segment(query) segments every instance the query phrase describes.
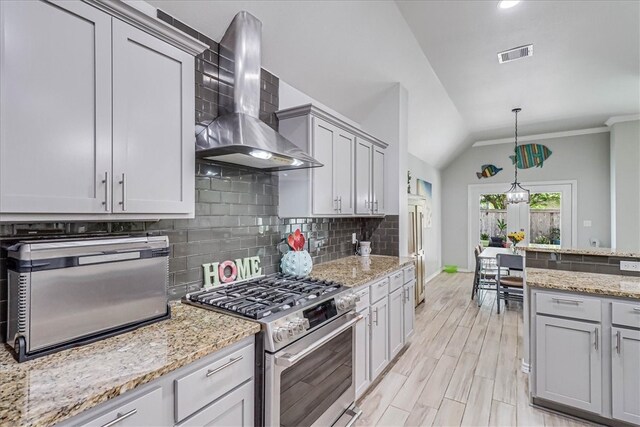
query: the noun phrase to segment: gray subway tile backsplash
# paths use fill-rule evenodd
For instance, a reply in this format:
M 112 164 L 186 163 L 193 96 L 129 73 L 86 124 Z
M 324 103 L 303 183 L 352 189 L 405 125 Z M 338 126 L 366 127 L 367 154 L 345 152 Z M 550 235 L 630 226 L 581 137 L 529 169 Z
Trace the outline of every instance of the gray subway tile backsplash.
M 640 277 L 640 272 L 633 272 L 620 270 L 620 261 L 630 260 L 640 262 L 640 258 L 624 257 L 619 257 L 600 255 L 565 254 L 559 253 L 539 252 L 528 249 L 526 256 L 526 264 L 528 267 L 553 269 L 582 272 L 590 272 L 602 274 L 614 274 Z

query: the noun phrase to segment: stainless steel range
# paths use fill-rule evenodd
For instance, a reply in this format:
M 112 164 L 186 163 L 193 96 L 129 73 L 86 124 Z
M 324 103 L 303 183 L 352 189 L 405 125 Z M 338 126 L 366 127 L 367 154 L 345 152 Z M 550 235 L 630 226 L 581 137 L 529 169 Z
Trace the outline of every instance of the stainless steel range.
M 264 380 L 258 388 L 256 398 L 263 398 L 256 412 L 265 416 L 256 420 L 257 425 L 278 426 L 311 426 L 352 425 L 361 413 L 354 405 L 355 397 L 354 368 L 355 324 L 361 318 L 354 310 L 358 297 L 349 288 L 334 282 L 277 274 L 187 294 L 182 302 L 210 309 L 253 319 L 262 324 L 262 331 L 258 339 L 256 360 L 263 362 L 257 374 L 262 375 Z

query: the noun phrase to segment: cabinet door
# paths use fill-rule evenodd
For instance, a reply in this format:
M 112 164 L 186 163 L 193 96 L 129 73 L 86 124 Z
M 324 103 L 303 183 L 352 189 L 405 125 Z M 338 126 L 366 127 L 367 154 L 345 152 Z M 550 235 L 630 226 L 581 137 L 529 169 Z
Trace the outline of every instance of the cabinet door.
M 613 346 L 612 353 L 612 407 L 613 417 L 616 419 L 640 425 L 640 331 L 637 331 L 621 328 L 612 327 Z
M 355 329 L 356 338 L 355 355 L 355 379 L 356 399 L 358 399 L 366 390 L 370 384 L 370 325 L 371 319 L 369 306 L 365 309 L 359 312 L 365 317 L 357 323 Z
M 239 427 L 248 427 L 254 425 L 254 382 L 252 380 L 239 387 L 186 420 L 175 427 L 183 427 L 228 426 Z
M 389 304 L 389 360 L 392 360 L 399 352 L 402 349 L 404 341 L 403 318 L 403 310 L 404 296 L 403 289 L 401 288 L 395 291 L 388 296 Z
M 54 4 L 42 1 L 4 2 L 0 3 L 0 106 L 0 213 L 101 213 L 109 210 L 107 185 L 105 174 L 111 172 L 111 18 L 106 14 L 81 2 L 62 2 Z
M 384 150 L 378 147 L 373 147 L 373 170 L 372 174 L 373 188 L 373 212 L 376 214 L 381 214 L 385 212 L 385 202 L 384 185 L 386 180 L 385 171 L 385 157 Z
M 192 213 L 194 209 L 195 176 L 194 121 L 194 60 L 192 56 L 114 18 L 113 30 L 113 211 L 117 213 Z
M 338 202 L 338 214 L 353 214 L 354 210 L 353 202 L 354 180 L 354 165 L 355 137 L 339 129 L 337 137 L 334 141 L 333 174 L 333 189 L 334 199 L 337 198 Z
M 388 353 L 388 299 L 384 298 L 377 303 L 371 306 L 371 317 L 372 315 L 371 326 L 371 381 L 374 381 L 387 365 L 389 360 Z
M 338 204 L 333 194 L 334 158 L 334 144 L 337 139 L 337 129 L 332 125 L 320 119 L 314 117 L 313 120 L 312 138 L 313 142 L 313 157 L 323 164 L 323 167 L 312 169 L 312 208 L 313 214 L 320 215 L 334 215 L 338 213 Z
M 537 385 L 537 396 L 549 400 L 599 414 L 601 413 L 601 378 L 602 374 L 601 349 L 601 326 L 597 324 L 537 315 L 536 320 L 536 355 L 535 366 Z
M 356 142 L 356 165 L 355 169 L 356 203 L 356 214 L 371 214 L 372 210 L 371 177 L 372 153 L 373 149 L 371 144 L 357 137 Z
M 404 285 L 403 290 L 404 294 L 404 308 L 403 312 L 404 318 L 404 339 L 406 343 L 413 334 L 414 330 L 415 316 L 415 279 L 410 282 Z

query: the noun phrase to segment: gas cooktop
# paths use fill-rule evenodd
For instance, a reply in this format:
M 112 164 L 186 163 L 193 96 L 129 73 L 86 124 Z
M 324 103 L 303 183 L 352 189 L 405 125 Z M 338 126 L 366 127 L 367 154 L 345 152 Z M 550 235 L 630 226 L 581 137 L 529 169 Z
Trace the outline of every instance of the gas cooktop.
M 307 305 L 319 297 L 344 291 L 346 289 L 343 285 L 330 281 L 287 275 L 277 273 L 271 275 L 218 287 L 203 290 L 187 294 L 185 298 L 188 302 L 211 307 L 254 319 L 261 319 L 277 313 L 286 311 L 297 306 Z

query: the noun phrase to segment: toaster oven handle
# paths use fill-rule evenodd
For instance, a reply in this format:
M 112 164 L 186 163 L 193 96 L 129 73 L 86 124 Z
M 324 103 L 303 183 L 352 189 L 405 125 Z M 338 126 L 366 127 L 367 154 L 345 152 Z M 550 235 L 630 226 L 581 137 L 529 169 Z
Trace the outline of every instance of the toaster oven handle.
M 363 319 L 363 315 L 357 314 L 350 320 L 341 326 L 311 344 L 299 352 L 294 354 L 286 353 L 281 356 L 277 356 L 275 360 L 276 364 L 283 367 L 290 367 L 312 352 L 354 325 L 354 324 Z

